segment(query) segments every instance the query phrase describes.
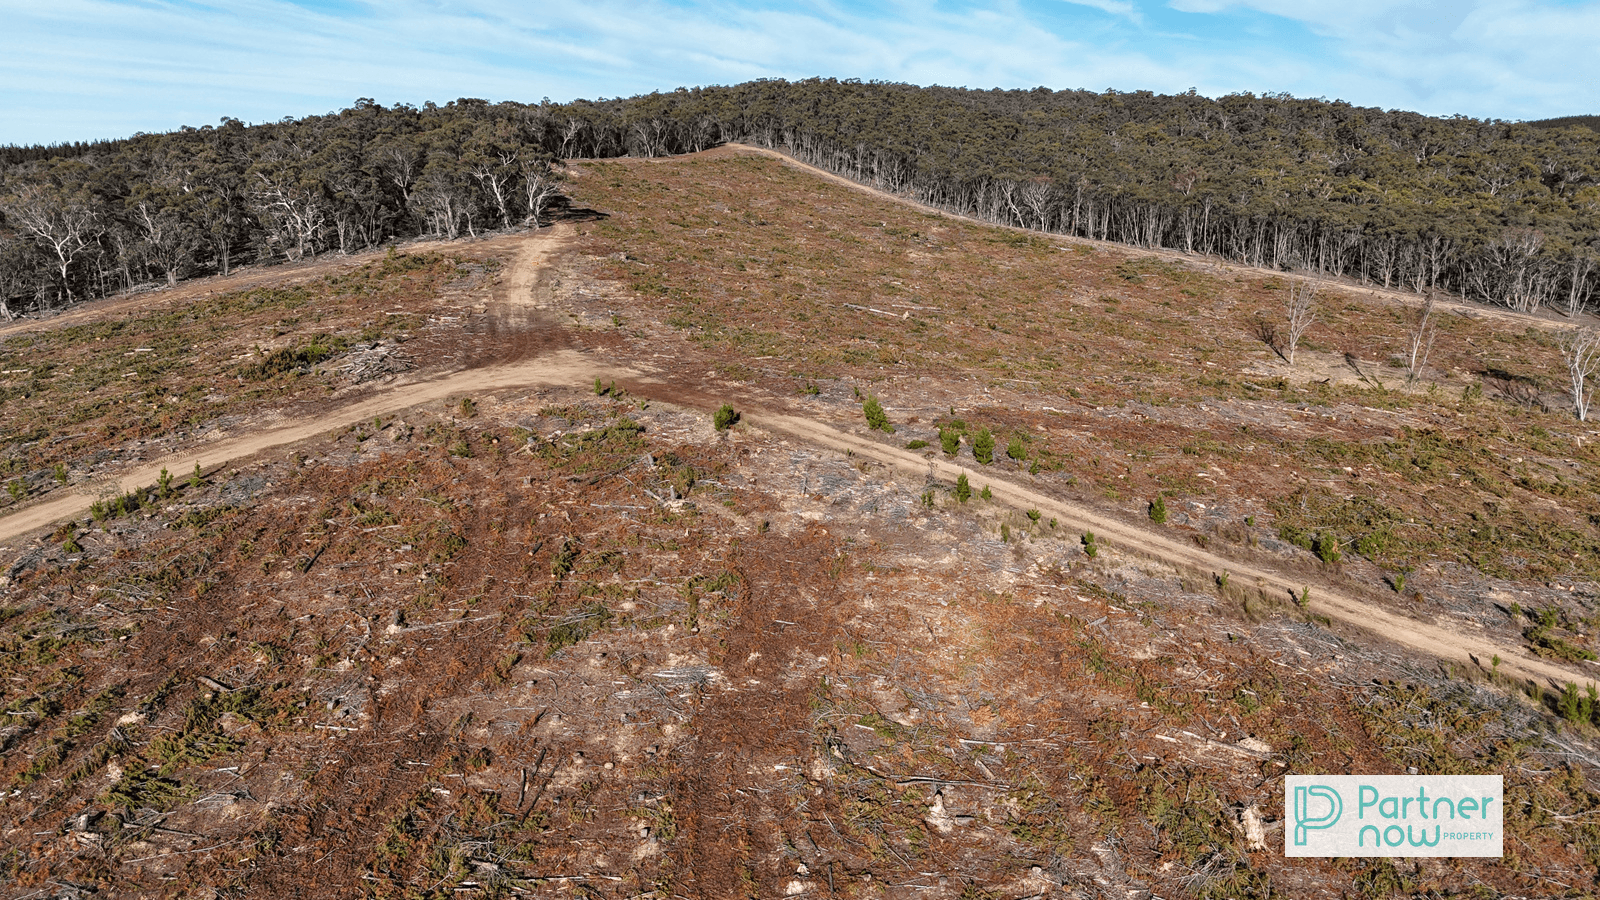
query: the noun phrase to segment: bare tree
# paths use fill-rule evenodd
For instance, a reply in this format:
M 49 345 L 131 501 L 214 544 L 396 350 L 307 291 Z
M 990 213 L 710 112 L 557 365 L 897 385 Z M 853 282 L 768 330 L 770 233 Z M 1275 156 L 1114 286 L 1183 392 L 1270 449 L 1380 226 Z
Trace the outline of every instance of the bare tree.
M 1598 260 L 1595 247 L 1579 246 L 1573 250 L 1569 273 L 1569 284 L 1566 314 L 1570 317 L 1575 317 L 1581 314 L 1591 293 L 1590 275 L 1594 272 Z
M 546 205 L 561 194 L 561 177 L 546 160 L 525 156 L 522 162 L 523 174 L 523 185 L 526 195 L 528 214 L 528 224 L 537 229 L 540 223 L 540 217 Z
M 459 235 L 464 220 L 469 234 L 475 237 L 473 218 L 473 192 L 468 180 L 470 176 L 461 162 L 448 153 L 437 151 L 431 154 L 413 193 L 414 200 L 421 208 L 432 232 L 454 241 Z
M 1486 245 L 1476 261 L 1468 268 L 1466 281 L 1470 291 L 1491 302 L 1500 303 L 1515 311 L 1533 313 L 1550 300 L 1557 282 L 1556 275 L 1543 252 L 1546 240 L 1541 232 L 1530 228 L 1507 229 Z
M 412 205 L 412 187 L 420 176 L 425 161 L 423 152 L 412 142 L 404 138 L 393 138 L 378 153 L 379 165 L 386 178 L 398 188 L 401 193 L 404 206 L 409 210 Z
M 572 156 L 576 153 L 580 145 L 579 140 L 588 128 L 587 123 L 581 119 L 573 117 L 567 119 L 561 130 L 561 148 L 560 155 L 565 158 Z
M 1024 224 L 1041 231 L 1049 231 L 1050 210 L 1054 204 L 1055 194 L 1053 183 L 1047 178 L 1035 178 L 1023 184 L 1021 190 L 1021 197 L 1032 217 L 1031 225 L 1025 222 Z
M 174 208 L 159 206 L 159 202 L 141 198 L 133 204 L 130 217 L 139 231 L 144 254 L 162 270 L 169 286 L 176 285 L 181 271 L 190 258 L 193 241 L 184 233 L 183 224 Z
M 101 229 L 101 218 L 86 196 L 53 192 L 38 184 L 23 183 L 15 193 L 4 201 L 3 209 L 19 229 L 39 239 L 53 252 L 61 280 L 61 290 L 67 303 L 73 302 L 71 266 L 78 256 L 90 248 Z
M 1430 290 L 1418 311 L 1418 315 L 1408 336 L 1408 364 L 1407 383 L 1412 384 L 1426 365 L 1437 335 L 1436 324 L 1433 320 L 1436 304 L 1436 294 Z
M 1571 328 L 1562 333 L 1558 343 L 1569 372 L 1571 393 L 1577 418 L 1581 422 L 1586 422 L 1593 391 L 1589 382 L 1600 368 L 1600 330 L 1594 327 Z
M 325 185 L 312 171 L 310 154 L 303 148 L 288 142 L 281 142 L 265 151 L 260 162 L 250 168 L 250 200 L 256 214 L 266 226 L 273 242 L 282 245 L 286 259 L 297 260 L 316 255 L 317 242 L 326 224 L 329 207 Z
M 1291 285 L 1287 305 L 1287 329 L 1283 339 L 1287 350 L 1287 359 L 1290 365 L 1294 364 L 1297 347 L 1302 337 L 1316 321 L 1315 300 L 1317 285 L 1308 279 L 1302 279 Z
M 517 172 L 517 152 L 513 149 L 500 149 L 495 151 L 476 154 L 469 159 L 468 173 L 476 179 L 487 195 L 493 200 L 500 214 L 504 228 L 511 228 L 509 204 L 512 198 L 513 180 Z

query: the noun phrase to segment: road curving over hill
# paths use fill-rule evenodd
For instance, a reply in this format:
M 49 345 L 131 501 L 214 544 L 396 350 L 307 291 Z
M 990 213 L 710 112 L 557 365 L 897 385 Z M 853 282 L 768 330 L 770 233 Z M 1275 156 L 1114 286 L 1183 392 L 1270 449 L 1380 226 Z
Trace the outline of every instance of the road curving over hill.
M 1525 650 L 1393 613 L 1373 603 L 1345 595 L 1327 585 L 1312 584 L 1307 612 L 1363 630 L 1413 651 L 1478 669 L 1496 656 L 1500 657 L 1499 673 L 1548 687 L 1598 681 L 1597 676 L 1528 655 Z M 1298 595 L 1306 582 L 1304 576 L 1290 577 L 1263 567 L 1229 559 L 1147 529 L 1135 527 L 1097 511 L 1006 480 L 984 470 L 981 481 L 991 490 L 994 501 L 1020 510 L 1035 509 L 1060 521 L 1069 531 L 1092 531 L 1099 541 L 1206 576 L 1227 572 L 1231 583 L 1284 599 Z M 746 413 L 745 422 L 765 430 L 781 433 L 806 443 L 878 461 L 912 475 L 923 475 L 951 485 L 964 473 L 977 474 L 972 468 L 879 443 L 869 438 L 834 429 L 812 419 L 774 413 Z

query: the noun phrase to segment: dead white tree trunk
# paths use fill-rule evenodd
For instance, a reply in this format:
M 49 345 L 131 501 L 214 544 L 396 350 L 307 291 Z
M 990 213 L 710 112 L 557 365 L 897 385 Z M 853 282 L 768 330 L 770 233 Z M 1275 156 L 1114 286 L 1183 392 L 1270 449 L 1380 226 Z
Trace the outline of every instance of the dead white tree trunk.
M 1408 385 L 1414 383 L 1421 371 L 1426 365 L 1437 335 L 1436 325 L 1433 320 L 1436 304 L 1436 296 L 1434 292 L 1428 291 L 1408 337 Z
M 1574 250 L 1570 271 L 1569 292 L 1567 302 L 1567 316 L 1574 318 L 1581 314 L 1592 290 L 1589 279 L 1595 268 L 1597 260 L 1592 250 L 1580 247 Z
M 1285 338 L 1288 361 L 1293 366 L 1298 344 L 1303 336 L 1316 321 L 1315 300 L 1317 285 L 1308 279 L 1302 279 L 1291 285 L 1287 305 L 1287 314 L 1288 320 Z
M 536 230 L 540 225 L 540 218 L 546 206 L 555 198 L 560 195 L 561 185 L 561 177 L 549 164 L 541 160 L 525 159 L 523 163 L 523 182 L 528 212 L 528 224 Z
M 1600 369 L 1600 330 L 1592 327 L 1570 329 L 1562 333 L 1558 343 L 1569 372 L 1569 382 L 1576 415 L 1580 422 L 1586 422 L 1593 393 L 1589 383 Z

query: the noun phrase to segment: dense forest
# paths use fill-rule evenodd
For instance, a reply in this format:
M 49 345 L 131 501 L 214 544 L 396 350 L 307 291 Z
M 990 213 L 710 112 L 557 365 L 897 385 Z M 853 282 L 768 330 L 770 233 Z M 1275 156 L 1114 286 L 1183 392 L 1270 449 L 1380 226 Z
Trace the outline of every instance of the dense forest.
M 1417 291 L 1442 290 L 1527 312 L 1549 306 L 1571 315 L 1583 310 L 1600 286 L 1600 135 L 1584 117 L 1533 123 L 1436 118 L 1282 95 L 1162 96 L 1147 92 L 991 91 L 813 79 L 801 82 L 767 81 L 591 102 L 523 104 L 464 99 L 442 106 L 386 108 L 365 99 L 337 113 L 251 126 L 227 118 L 220 125 L 97 143 L 0 149 L 0 314 L 50 306 L 258 262 L 369 248 L 403 236 L 450 236 L 535 222 L 559 199 L 559 160 L 576 157 L 655 156 L 695 151 L 736 139 L 780 149 L 834 172 L 956 212 L 1040 230 L 1223 256 L 1256 265 L 1308 270 Z

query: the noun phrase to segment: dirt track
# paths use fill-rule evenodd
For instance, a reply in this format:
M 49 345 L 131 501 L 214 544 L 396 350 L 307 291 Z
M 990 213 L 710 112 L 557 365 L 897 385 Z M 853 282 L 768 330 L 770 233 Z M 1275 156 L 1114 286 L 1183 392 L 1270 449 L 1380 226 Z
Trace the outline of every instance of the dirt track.
M 205 472 L 267 450 L 288 445 L 362 421 L 454 395 L 540 385 L 563 386 L 581 384 L 602 373 L 580 351 L 564 350 L 503 364 L 457 371 L 430 377 L 402 379 L 378 388 L 362 399 L 313 417 L 215 442 L 198 445 L 97 482 L 56 491 L 43 500 L 0 518 L 0 540 L 5 540 L 83 513 L 95 499 L 155 484 L 163 468 L 180 477 L 200 466 Z M 571 232 L 558 226 L 528 238 L 502 285 L 492 322 L 525 325 L 534 316 L 528 296 L 547 257 L 563 247 Z M 604 373 L 615 377 L 620 370 L 614 365 L 604 367 Z
M 121 473 L 109 482 L 67 490 L 0 519 L 0 540 L 12 538 L 82 513 L 97 497 L 155 483 L 162 468 L 180 476 L 199 465 L 206 470 L 374 417 L 454 395 L 537 386 L 582 386 L 595 378 L 639 375 L 610 363 L 601 364 L 574 350 L 543 351 L 531 345 L 492 365 L 392 383 L 355 402 L 312 418 L 193 448 Z M 1309 611 L 1362 629 L 1416 651 L 1469 666 L 1497 656 L 1503 660 L 1497 670 L 1511 676 L 1554 685 L 1594 678 L 1525 654 L 1520 648 L 1497 644 L 1387 612 L 1377 606 L 1313 584 Z M 1068 528 L 1094 532 L 1109 542 L 1185 569 L 1206 573 L 1230 572 L 1236 584 L 1284 599 L 1300 590 L 1305 581 L 1234 561 L 986 474 L 984 478 L 997 501 L 1022 509 L 1037 509 L 1061 520 Z M 952 483 L 964 468 L 837 430 L 817 421 L 756 409 L 747 417 L 750 424 L 842 452 L 853 452 L 914 474 L 924 474 Z M 567 244 L 571 226 L 559 226 L 527 237 L 490 309 L 489 332 L 532 334 L 540 321 L 530 295 L 549 257 Z M 663 401 L 680 403 L 696 394 L 660 382 L 634 381 L 648 397 L 651 384 L 662 384 Z M 810 167 L 802 168 L 867 191 L 873 190 Z M 504 350 L 503 341 L 483 341 L 485 351 Z
M 1298 595 L 1306 581 L 1220 557 L 1178 540 L 1133 527 L 1076 504 L 1048 496 L 984 473 L 981 481 L 990 488 L 996 501 L 1021 510 L 1037 509 L 1074 531 L 1091 531 L 1102 541 L 1182 568 L 1208 574 L 1230 573 L 1230 582 L 1287 600 L 1290 595 Z M 1372 604 L 1344 596 L 1322 586 L 1313 586 L 1308 611 L 1366 630 L 1409 649 L 1472 667 L 1497 655 L 1503 660 L 1498 669 L 1510 676 L 1557 684 L 1586 680 L 1583 675 L 1526 654 L 1521 649 L 1459 634 L 1444 628 L 1390 613 Z M 951 484 L 969 468 L 832 429 L 810 419 L 779 415 L 745 416 L 749 424 L 790 435 L 806 442 L 870 458 L 914 475 L 925 474 Z

